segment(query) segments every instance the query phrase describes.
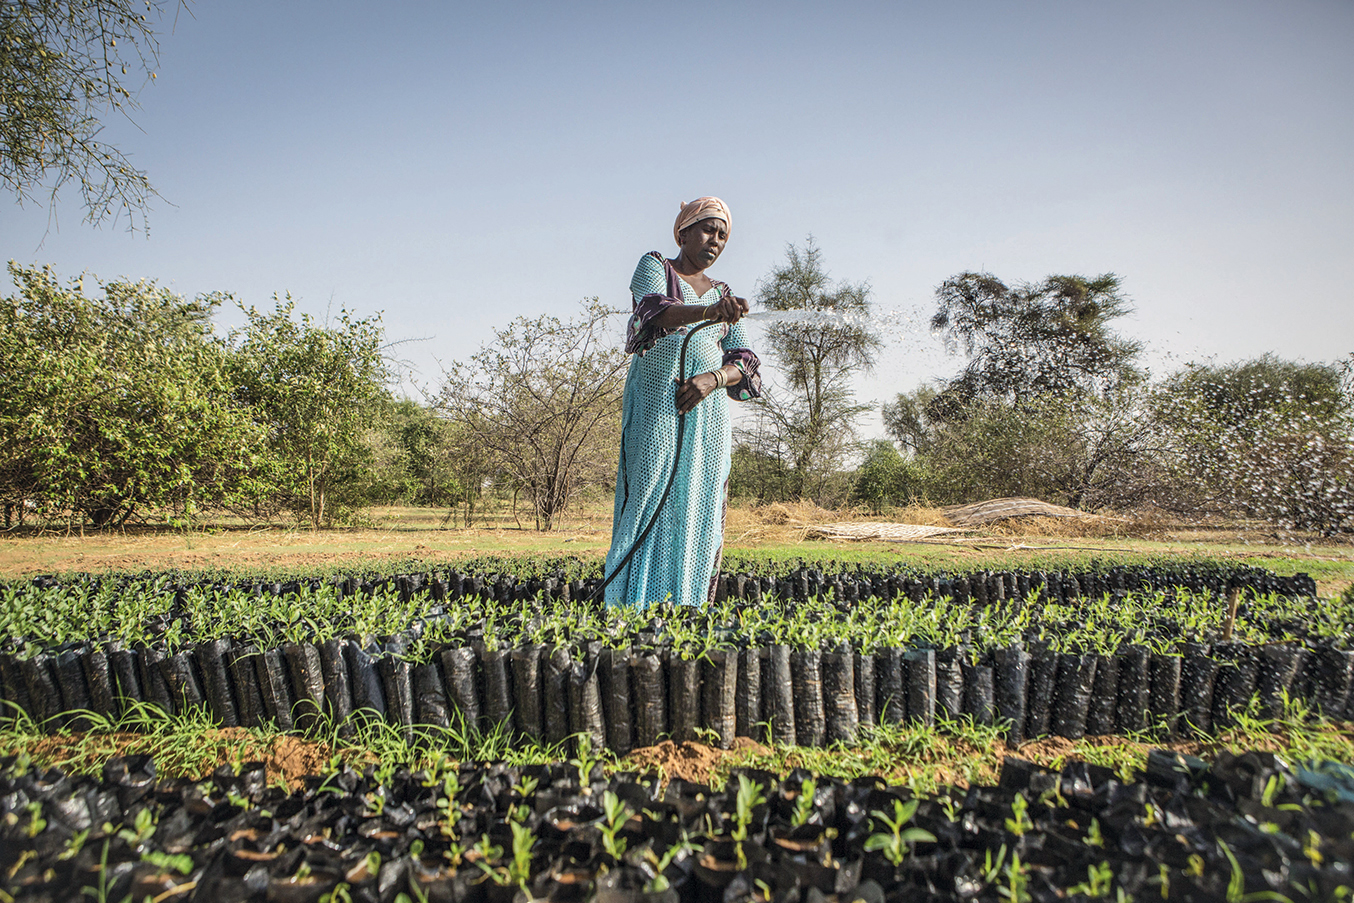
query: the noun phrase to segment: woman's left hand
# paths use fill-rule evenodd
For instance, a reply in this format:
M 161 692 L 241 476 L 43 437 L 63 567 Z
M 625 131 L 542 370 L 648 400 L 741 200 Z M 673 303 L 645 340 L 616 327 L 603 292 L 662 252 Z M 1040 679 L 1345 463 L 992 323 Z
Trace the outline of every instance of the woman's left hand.
M 704 372 L 691 377 L 676 390 L 676 403 L 678 411 L 684 414 L 689 412 L 706 397 L 717 388 L 716 376 L 709 372 Z

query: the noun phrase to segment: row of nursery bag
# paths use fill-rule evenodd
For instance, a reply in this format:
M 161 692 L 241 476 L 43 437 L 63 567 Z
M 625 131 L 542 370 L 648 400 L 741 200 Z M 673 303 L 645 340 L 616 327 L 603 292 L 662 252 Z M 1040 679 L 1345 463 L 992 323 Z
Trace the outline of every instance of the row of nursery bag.
M 293 584 L 186 584 L 169 581 L 97 580 L 50 585 L 42 581 L 0 587 L 0 652 L 61 654 L 89 642 L 108 648 L 159 645 L 168 653 L 223 638 L 267 648 L 290 642 L 320 643 L 330 639 L 405 636 L 417 662 L 424 646 L 452 643 L 506 647 L 534 644 L 581 646 L 592 639 L 613 646 L 684 646 L 718 634 L 722 645 L 786 643 L 827 648 L 845 640 L 867 651 L 890 646 L 946 647 L 970 644 L 996 649 L 1035 631 L 1062 651 L 1113 652 L 1121 642 L 1145 642 L 1156 648 L 1189 640 L 1211 642 L 1223 638 L 1255 643 L 1334 640 L 1354 635 L 1354 602 L 1316 599 L 1308 576 L 1280 577 L 1256 569 L 1158 572 L 1124 569 L 1102 574 L 971 574 L 952 577 L 854 573 L 830 576 L 806 567 L 780 578 L 724 575 L 720 583 L 733 594 L 699 606 L 606 607 L 587 598 L 589 583 L 545 577 L 525 579 L 440 573 L 360 581 L 353 577 Z
M 424 651 L 421 661 L 410 661 L 403 637 L 380 644 L 341 639 L 268 648 L 221 639 L 171 654 L 154 646 L 133 649 L 84 646 L 53 655 L 0 654 L 0 692 L 6 705 L 50 726 L 85 728 L 92 714 L 115 719 L 137 700 L 174 712 L 202 706 L 222 725 L 311 730 L 321 721 L 344 727 L 357 718 L 382 719 L 412 735 L 421 727 L 492 730 L 504 724 L 519 737 L 554 745 L 575 734 L 620 753 L 667 738 L 683 741 L 706 737 L 727 748 L 737 736 L 808 746 L 855 741 L 860 727 L 880 720 L 933 725 L 936 719 L 969 717 L 979 724 L 999 724 L 1013 740 L 1052 734 L 1070 738 L 1154 729 L 1164 735 L 1214 732 L 1247 708 L 1262 717 L 1278 717 L 1296 703 L 1331 718 L 1354 718 L 1354 652 L 1325 644 L 1187 644 L 1175 655 L 1128 643 L 1111 654 L 1056 652 L 1037 642 L 985 651 L 974 648 L 885 648 L 869 654 L 844 643 L 824 650 L 780 645 L 708 648 L 698 654 L 670 649 L 613 648 L 590 642 L 581 650 L 535 644 L 506 650 L 455 644 Z
M 1305 572 L 1284 577 L 1262 568 L 1210 562 L 1179 565 L 1123 566 L 1084 570 L 989 571 L 923 573 L 911 570 L 862 568 L 834 571 L 816 567 L 790 567 L 773 574 L 721 573 L 716 580 L 716 599 L 760 600 L 773 597 L 800 600 L 829 593 L 840 599 L 853 601 L 870 597 L 919 599 L 928 594 L 981 604 L 1031 596 L 1057 602 L 1131 591 L 1150 592 L 1181 590 L 1220 597 L 1235 589 L 1291 597 L 1315 597 L 1316 582 Z M 152 589 L 182 598 L 192 588 L 241 588 L 258 595 L 284 595 L 331 586 L 344 596 L 371 595 L 385 591 L 398 592 L 404 600 L 423 592 L 440 601 L 475 595 L 505 602 L 539 597 L 562 601 L 590 598 L 601 579 L 593 566 L 578 562 L 543 575 L 526 577 L 506 571 L 432 571 L 417 573 L 241 582 L 178 580 L 169 575 L 106 577 L 90 575 L 71 578 L 40 576 L 29 582 L 37 589 L 60 589 L 79 585 L 88 592 L 110 587 L 115 591 Z

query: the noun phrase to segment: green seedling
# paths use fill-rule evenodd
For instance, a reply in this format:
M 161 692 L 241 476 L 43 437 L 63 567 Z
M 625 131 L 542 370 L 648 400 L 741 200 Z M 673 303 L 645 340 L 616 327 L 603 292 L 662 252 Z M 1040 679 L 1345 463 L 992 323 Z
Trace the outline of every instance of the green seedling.
M 97 903 L 107 903 L 108 895 L 108 855 L 110 843 L 109 839 L 105 839 L 102 847 L 98 872 L 98 886 L 86 886 L 82 888 L 82 895 L 89 896 Z
M 351 894 L 350 885 L 346 882 L 339 882 L 332 890 L 320 896 L 320 903 L 353 903 Z
M 999 896 L 1013 903 L 1028 903 L 1033 899 L 1028 890 L 1029 879 L 1027 874 L 1026 867 L 1022 864 L 1018 853 L 1013 853 L 1010 861 L 1005 870 L 1006 884 L 997 888 Z
M 1104 840 L 1100 826 L 1097 819 L 1092 818 L 1090 825 L 1087 832 L 1086 843 L 1090 846 L 1104 848 Z
M 751 780 L 745 775 L 739 774 L 739 788 L 735 800 L 735 826 L 731 836 L 736 841 L 746 840 L 755 809 L 766 802 L 761 785 Z
M 149 807 L 144 807 L 138 810 L 133 820 L 132 829 L 123 828 L 117 832 L 117 836 L 132 846 L 137 846 L 146 842 L 154 835 L 156 827 L 155 817 Z
M 873 834 L 865 840 L 865 851 L 882 851 L 886 859 L 896 867 L 901 866 L 911 849 L 912 845 L 918 842 L 935 842 L 936 838 L 930 832 L 918 827 L 904 827 L 911 820 L 918 806 L 918 801 L 914 799 L 906 802 L 894 799 L 894 809 L 892 817 L 878 809 L 871 812 L 872 817 L 887 827 L 889 831 Z
M 807 824 L 814 811 L 814 799 L 817 787 L 816 780 L 810 778 L 803 781 L 792 813 L 791 822 L 793 827 L 800 827 Z
M 990 848 L 985 851 L 984 862 L 982 869 L 982 876 L 985 883 L 993 884 L 1001 874 L 1004 864 L 1007 851 L 1005 844 L 1001 844 L 994 859 L 993 852 Z
M 654 870 L 655 877 L 646 882 L 643 892 L 653 894 L 660 893 L 670 888 L 670 882 L 663 873 L 679 855 L 690 853 L 693 848 L 685 831 L 683 830 L 681 840 L 667 849 L 661 857 L 654 854 L 651 848 L 644 851 L 646 859 Z
M 1087 866 L 1087 881 L 1066 889 L 1069 895 L 1081 894 L 1093 898 L 1099 898 L 1109 896 L 1113 881 L 1113 869 L 1109 862 L 1103 862 L 1098 865 Z
M 58 860 L 67 860 L 72 858 L 80 853 L 90 833 L 91 829 L 85 829 L 75 834 L 66 842 L 64 851 L 58 856 Z
M 591 740 L 588 734 L 577 733 L 578 757 L 569 762 L 577 768 L 579 784 L 582 794 L 591 795 L 591 775 L 593 770 L 602 758 L 592 758 Z
M 529 799 L 535 792 L 539 784 L 539 779 L 533 776 L 529 777 L 523 777 L 511 788 L 513 793 L 523 800 Z
M 531 851 L 535 843 L 535 837 L 533 833 L 527 826 L 516 821 L 510 821 L 513 837 L 513 860 L 509 867 L 508 872 L 510 883 L 515 883 L 525 892 L 530 878 L 531 856 Z
M 29 821 L 26 830 L 27 837 L 31 839 L 35 838 L 45 830 L 47 824 L 46 820 L 42 817 L 42 803 L 39 801 L 34 801 L 29 803 L 24 807 L 29 816 Z
M 1228 860 L 1230 868 L 1229 882 L 1225 892 L 1226 903 L 1293 903 L 1291 898 L 1273 891 L 1264 891 L 1245 893 L 1245 875 L 1238 861 L 1228 845 L 1219 839 L 1217 844 Z
M 627 840 L 616 837 L 632 814 L 628 806 L 611 791 L 607 790 L 602 798 L 604 817 L 600 829 L 603 848 L 604 852 L 619 862 L 627 847 Z
M 185 854 L 170 854 L 156 850 L 149 850 L 142 853 L 142 860 L 165 872 L 172 870 L 176 871 L 183 875 L 189 874 L 193 869 L 194 865 L 192 857 Z
M 1018 837 L 1023 836 L 1028 831 L 1032 830 L 1034 826 L 1028 815 L 1028 803 L 1023 795 L 1017 791 L 1011 805 L 1013 817 L 1005 820 L 1004 824 L 1007 830 Z
M 1324 857 L 1320 850 L 1321 844 L 1321 837 L 1313 830 L 1309 829 L 1307 837 L 1302 850 L 1304 855 L 1314 867 L 1320 868 L 1324 860 Z

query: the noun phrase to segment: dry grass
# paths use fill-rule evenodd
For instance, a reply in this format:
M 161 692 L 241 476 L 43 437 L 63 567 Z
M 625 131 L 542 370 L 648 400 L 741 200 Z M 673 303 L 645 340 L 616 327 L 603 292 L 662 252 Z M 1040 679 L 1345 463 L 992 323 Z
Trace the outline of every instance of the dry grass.
M 604 555 L 610 540 L 610 513 L 595 525 L 584 519 L 570 519 L 552 533 L 538 533 L 530 525 L 457 528 L 439 526 L 439 512 L 422 509 L 376 509 L 368 527 L 315 530 L 282 527 L 230 528 L 210 527 L 200 531 L 135 530 L 86 533 L 85 537 L 55 533 L 0 536 L 0 579 L 48 573 L 220 569 L 247 570 L 342 566 L 342 562 L 420 559 L 439 561 L 495 553 Z

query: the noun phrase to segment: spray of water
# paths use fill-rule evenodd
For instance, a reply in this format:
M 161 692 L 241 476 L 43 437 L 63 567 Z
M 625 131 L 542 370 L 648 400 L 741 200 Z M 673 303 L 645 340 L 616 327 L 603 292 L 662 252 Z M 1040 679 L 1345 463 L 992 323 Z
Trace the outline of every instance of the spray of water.
M 750 325 L 764 328 L 783 325 L 799 325 L 825 327 L 864 327 L 891 345 L 905 350 L 914 366 L 925 359 L 934 370 L 944 365 L 944 352 L 932 336 L 924 314 L 919 310 L 875 309 L 867 313 L 848 311 L 792 309 L 788 310 L 753 310 L 742 319 Z M 628 311 L 617 310 L 615 313 L 628 315 Z
M 868 313 L 827 310 L 767 310 L 751 311 L 743 319 L 760 326 L 771 326 L 797 324 L 829 328 L 836 327 L 858 327 L 868 329 L 889 343 L 916 344 L 927 333 L 918 313 L 898 310 L 877 309 Z

